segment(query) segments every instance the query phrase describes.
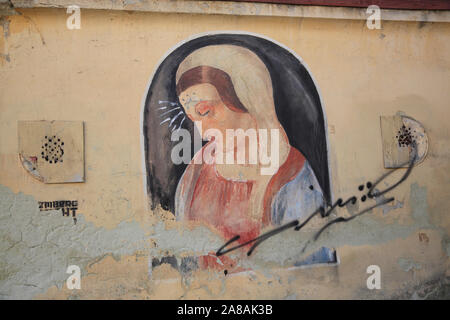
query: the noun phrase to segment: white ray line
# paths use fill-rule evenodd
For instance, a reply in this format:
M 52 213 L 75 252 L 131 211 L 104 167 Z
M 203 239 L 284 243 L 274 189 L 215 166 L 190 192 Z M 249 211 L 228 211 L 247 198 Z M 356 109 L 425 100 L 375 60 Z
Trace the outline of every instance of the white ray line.
M 186 118 L 185 116 L 184 116 L 180 123 L 178 128 L 177 131 L 180 129 L 183 123 Z
M 174 108 L 168 111 L 166 111 L 159 116 L 162 117 L 167 114 L 172 112 L 172 111 L 180 109 L 180 107 L 175 107 L 177 108 Z
M 176 129 L 177 129 L 177 125 L 174 123 L 173 127 L 172 132 Z M 170 129 L 170 125 L 169 123 L 169 127 Z M 183 117 L 184 117 L 184 116 L 183 115 Z M 182 118 L 182 120 L 183 120 L 183 119 Z
M 171 126 L 173 122 L 177 119 L 178 116 L 183 114 L 183 111 L 180 111 L 171 121 L 169 125 L 169 128 Z
M 166 119 L 159 124 L 161 125 L 166 122 L 172 119 L 170 118 L 168 118 Z
M 159 100 L 158 103 L 160 104 L 164 103 L 168 103 L 170 106 L 174 106 L 179 104 L 177 102 L 173 102 L 169 101 Z

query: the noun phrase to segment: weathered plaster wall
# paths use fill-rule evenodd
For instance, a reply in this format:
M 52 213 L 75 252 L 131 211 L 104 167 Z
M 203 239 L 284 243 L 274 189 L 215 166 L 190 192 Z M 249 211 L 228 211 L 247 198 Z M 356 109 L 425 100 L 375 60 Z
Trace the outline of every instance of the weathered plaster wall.
M 448 215 L 450 178 L 448 125 L 450 93 L 450 23 L 382 21 L 382 30 L 368 30 L 364 20 L 338 20 L 297 18 L 177 14 L 92 10 L 82 10 L 81 30 L 67 30 L 66 25 L 67 13 L 61 9 L 16 9 L 20 14 L 1 17 L 2 35 L 0 39 L 0 212 L 1 226 L 0 293 L 2 298 L 207 298 L 415 298 L 448 296 L 450 242 L 449 238 L 450 220 Z M 413 170 L 407 181 L 390 193 L 397 201 L 392 205 L 386 205 L 350 222 L 332 227 L 314 246 L 336 245 L 341 263 L 337 266 L 302 269 L 287 269 L 282 267 L 311 233 L 285 232 L 272 238 L 259 247 L 249 262 L 256 271 L 226 276 L 205 271 L 179 273 L 168 262 L 151 269 L 151 258 L 165 254 L 174 255 L 179 266 L 186 254 L 214 252 L 223 241 L 203 227 L 185 231 L 175 222 L 171 214 L 160 210 L 149 212 L 144 187 L 140 126 L 141 105 L 149 78 L 163 56 L 179 42 L 196 34 L 215 30 L 237 30 L 257 33 L 275 40 L 294 50 L 307 64 L 320 90 L 328 122 L 333 192 L 336 197 L 346 198 L 359 193 L 357 186 L 384 173 L 379 116 L 403 112 L 421 122 L 427 131 L 430 143 L 427 159 Z M 78 184 L 50 185 L 37 182 L 21 167 L 17 153 L 17 120 L 85 120 L 85 148 L 86 182 Z M 79 203 L 78 223 L 56 211 L 39 211 L 37 202 L 76 198 Z M 82 267 L 82 290 L 71 290 L 65 288 L 66 269 L 71 263 Z M 368 290 L 366 268 L 373 264 L 379 265 L 382 272 L 382 290 Z M 342 208 L 337 214 L 355 212 L 356 208 Z

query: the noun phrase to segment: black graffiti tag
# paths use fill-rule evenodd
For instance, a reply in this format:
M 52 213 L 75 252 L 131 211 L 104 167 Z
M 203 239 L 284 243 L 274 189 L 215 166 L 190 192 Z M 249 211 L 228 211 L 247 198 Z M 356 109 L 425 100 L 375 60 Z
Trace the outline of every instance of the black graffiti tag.
M 350 203 L 354 204 L 357 200 L 356 196 L 353 196 L 344 201 L 341 197 L 327 209 L 320 207 L 311 214 L 300 224 L 300 220 L 294 220 L 286 224 L 265 233 L 257 237 L 239 245 L 226 249 L 231 244 L 240 239 L 239 234 L 233 237 L 217 250 L 216 255 L 220 256 L 253 243 L 252 247 L 248 250 L 247 255 L 250 256 L 255 249 L 264 241 L 273 236 L 288 229 L 293 228 L 297 231 L 301 230 L 306 225 L 310 222 L 312 218 L 319 214 L 323 218 L 327 217 L 338 207 L 342 207 Z M 395 169 L 381 176 L 375 183 L 368 185 L 368 188 L 370 186 L 368 194 L 369 198 L 377 198 L 391 191 L 407 179 L 411 172 L 417 156 L 417 152 L 414 152 L 411 157 L 410 161 L 407 163 L 408 167 L 406 171 L 397 182 L 383 190 L 379 191 L 375 191 L 376 187 L 389 176 L 401 167 Z M 312 241 L 316 241 L 324 231 L 334 224 L 344 222 L 350 221 L 370 211 L 375 208 L 391 202 L 395 200 L 394 197 L 389 197 L 379 202 L 375 205 L 369 207 L 349 217 L 339 217 L 326 223 L 314 236 Z M 413 146 L 413 150 L 415 151 L 415 146 Z
M 42 201 L 38 202 L 40 211 L 59 210 L 61 210 L 63 216 L 70 216 L 70 212 L 71 213 L 75 223 L 77 222 L 76 213 L 78 209 L 78 201 L 76 200 L 59 200 L 55 201 Z

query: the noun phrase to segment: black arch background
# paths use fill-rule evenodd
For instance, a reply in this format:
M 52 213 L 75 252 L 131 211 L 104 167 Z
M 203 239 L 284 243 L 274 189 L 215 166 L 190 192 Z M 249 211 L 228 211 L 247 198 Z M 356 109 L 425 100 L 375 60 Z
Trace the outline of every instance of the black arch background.
M 147 182 L 147 191 L 150 197 L 152 210 L 159 204 L 163 208 L 174 213 L 175 193 L 178 182 L 186 168 L 187 164 L 173 165 L 170 156 L 172 146 L 177 143 L 170 140 L 171 131 L 167 125 L 160 125 L 161 120 L 158 101 L 163 100 L 178 102 L 175 87 L 175 76 L 178 66 L 186 56 L 195 50 L 205 46 L 219 44 L 230 44 L 244 47 L 254 52 L 266 65 L 271 75 L 276 112 L 279 121 L 286 131 L 290 144 L 300 150 L 309 162 L 323 191 L 326 202 L 331 204 L 330 177 L 328 165 L 326 135 L 324 117 L 318 93 L 313 81 L 308 72 L 298 59 L 287 50 L 268 40 L 256 36 L 241 34 L 219 34 L 200 37 L 189 41 L 174 50 L 160 65 L 155 73 L 148 91 L 144 108 L 143 128 Z M 193 138 L 194 125 L 187 117 L 182 127 L 190 131 Z

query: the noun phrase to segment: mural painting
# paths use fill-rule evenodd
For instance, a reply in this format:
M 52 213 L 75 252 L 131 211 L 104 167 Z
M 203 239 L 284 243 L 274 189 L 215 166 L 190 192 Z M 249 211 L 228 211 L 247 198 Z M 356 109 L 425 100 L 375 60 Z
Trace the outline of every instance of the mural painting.
M 313 211 L 330 203 L 331 199 L 325 120 L 319 94 L 310 74 L 301 61 L 286 49 L 268 40 L 251 35 L 235 34 L 220 34 L 201 37 L 187 42 L 170 53 L 160 65 L 152 79 L 145 103 L 143 125 L 147 179 L 147 189 L 153 210 L 159 205 L 174 214 L 177 220 L 206 226 L 227 240 L 239 234 L 238 243 L 243 244 L 258 236 L 265 230 L 296 219 L 306 219 Z M 207 255 L 198 258 L 197 264 L 204 268 L 233 264 L 224 256 Z M 335 249 L 323 248 L 306 262 L 311 264 L 336 262 Z

